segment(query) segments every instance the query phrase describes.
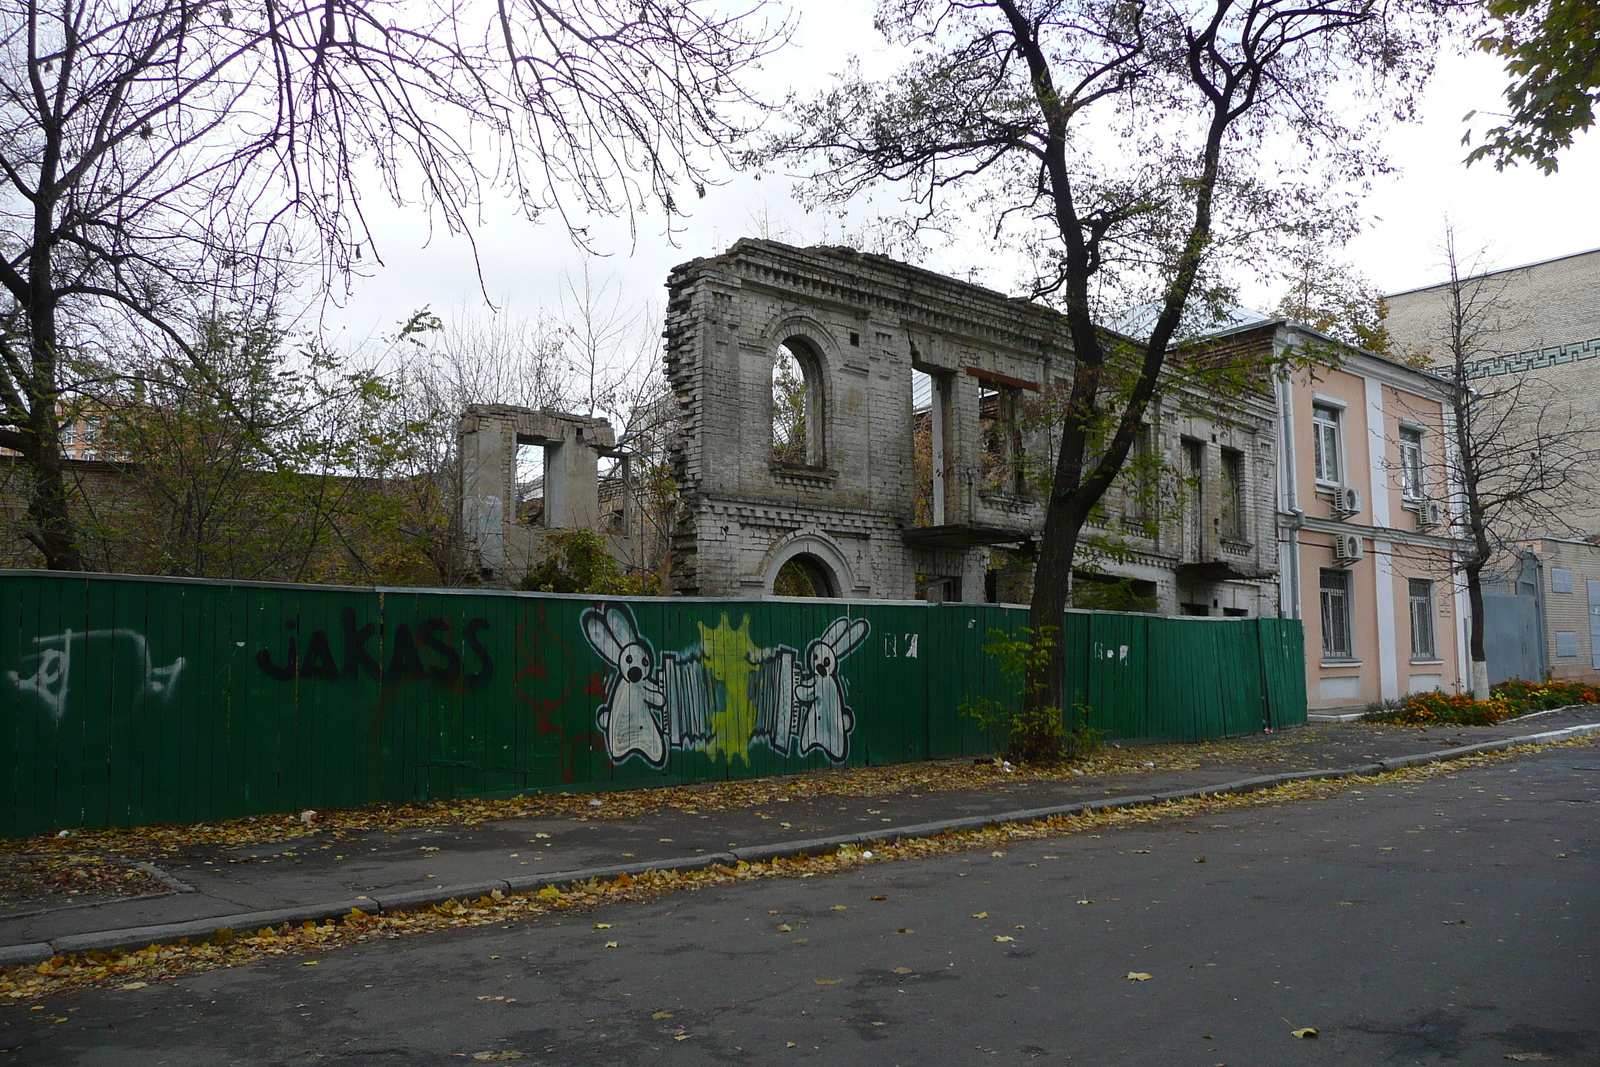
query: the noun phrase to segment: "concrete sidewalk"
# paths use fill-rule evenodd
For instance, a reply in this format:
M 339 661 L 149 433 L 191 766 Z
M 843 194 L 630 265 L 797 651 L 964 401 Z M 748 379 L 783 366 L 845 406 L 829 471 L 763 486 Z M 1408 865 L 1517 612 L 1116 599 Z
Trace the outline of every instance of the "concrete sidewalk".
M 609 817 L 604 794 L 586 817 L 503 820 L 465 828 L 313 834 L 286 842 L 242 849 L 194 849 L 179 859 L 161 861 L 159 874 L 171 892 L 8 915 L 0 904 L 0 964 L 26 962 L 65 953 L 144 945 L 183 937 L 202 938 L 222 927 L 245 929 L 336 917 L 357 908 L 370 912 L 414 908 L 451 898 L 521 891 L 603 875 L 826 851 L 848 841 L 937 834 L 945 829 L 1213 792 L 1247 791 L 1299 778 L 1365 773 L 1497 747 L 1528 738 L 1551 740 L 1600 730 L 1600 707 L 1580 707 L 1532 716 L 1488 728 L 1407 729 L 1331 723 L 1196 749 L 1195 766 L 1104 777 L 1077 776 L 1068 771 L 1047 779 L 1003 780 L 988 789 L 888 793 L 874 798 L 803 792 L 738 810 L 703 811 L 688 806 L 631 818 Z

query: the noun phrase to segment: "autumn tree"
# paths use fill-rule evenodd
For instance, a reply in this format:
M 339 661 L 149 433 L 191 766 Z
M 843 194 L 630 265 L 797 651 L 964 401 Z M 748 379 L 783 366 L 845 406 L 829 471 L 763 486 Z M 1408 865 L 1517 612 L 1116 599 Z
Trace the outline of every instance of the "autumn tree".
M 321 0 L 314 4 L 228 0 L 0 0 L 0 446 L 20 453 L 30 473 L 26 535 L 52 569 L 81 567 L 84 558 L 62 474 L 61 413 L 97 368 L 118 366 L 118 354 L 160 339 L 197 360 L 205 356 L 205 310 L 215 298 L 233 307 L 285 277 L 333 283 L 374 250 L 365 215 L 368 190 L 380 189 L 397 202 L 419 201 L 453 230 L 467 231 L 486 192 L 502 189 L 531 221 L 547 213 L 677 211 L 684 186 L 701 192 L 719 155 L 745 134 L 750 101 L 741 86 L 748 67 L 780 39 L 746 16 L 723 15 L 699 0 L 508 0 L 488 6 L 428 5 L 406 0 Z
M 1349 265 L 1327 256 L 1314 246 L 1296 249 L 1290 256 L 1282 277 L 1286 285 L 1274 312 L 1353 347 L 1384 356 L 1392 355 L 1393 346 L 1385 324 L 1387 310 L 1381 291 L 1364 276 Z
M 1435 47 L 1431 7 L 1420 0 L 1380 4 L 1357 0 L 888 0 L 879 9 L 878 26 L 911 57 L 896 74 L 877 82 L 850 69 L 823 95 L 792 107 L 793 128 L 771 147 L 766 159 L 811 162 L 811 187 L 822 202 L 840 202 L 883 182 L 900 186 L 920 227 L 952 229 L 978 219 L 993 244 L 1038 267 L 1029 289 L 1062 311 L 1060 343 L 1075 363 L 1051 478 L 1030 611 L 1033 630 L 1059 626 L 1084 525 L 1122 468 L 1188 329 L 1229 298 L 1229 274 L 1311 236 L 1337 243 L 1354 215 L 1351 189 L 1384 165 L 1372 139 L 1389 118 L 1405 116 Z M 1143 343 L 1132 345 L 1096 328 L 1111 310 L 1145 307 Z M 1064 658 L 1058 644 L 1028 698 L 1036 705 L 1061 707 Z

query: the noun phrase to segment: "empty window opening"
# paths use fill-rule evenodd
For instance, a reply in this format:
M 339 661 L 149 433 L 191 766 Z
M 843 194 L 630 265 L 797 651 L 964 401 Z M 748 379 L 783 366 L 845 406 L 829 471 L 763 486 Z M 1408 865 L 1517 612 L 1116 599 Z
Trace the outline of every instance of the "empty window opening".
M 1184 477 L 1187 490 L 1184 497 L 1183 558 L 1187 560 L 1199 559 L 1204 543 L 1203 521 L 1205 506 L 1204 477 L 1204 444 L 1198 440 L 1185 438 L 1182 442 L 1182 450 L 1184 458 Z
M 597 460 L 599 518 L 601 530 L 613 533 L 626 533 L 630 527 L 629 519 L 632 490 L 630 483 L 628 462 L 625 456 L 601 454 Z
M 832 597 L 837 595 L 832 574 L 826 565 L 814 555 L 803 553 L 791 558 L 782 565 L 774 581 L 773 594 L 781 596 L 806 597 Z
M 1225 448 L 1221 452 L 1221 463 L 1220 506 L 1217 520 L 1222 536 L 1236 540 L 1243 540 L 1246 532 L 1244 456 L 1242 452 Z
M 824 397 L 821 385 L 820 362 L 811 348 L 797 337 L 779 345 L 773 364 L 772 381 L 772 436 L 773 458 L 776 462 L 793 465 L 821 467 L 824 463 L 822 412 Z
M 1154 531 L 1151 527 L 1156 517 L 1156 491 L 1159 462 L 1151 447 L 1151 435 L 1148 427 L 1141 427 L 1136 434 L 1121 475 L 1123 498 L 1123 518 L 1126 525 L 1140 529 L 1148 535 L 1153 535 Z
M 519 439 L 516 446 L 515 463 L 516 506 L 515 511 L 515 521 L 522 525 L 547 526 L 546 488 L 547 444 Z
M 1075 571 L 1071 604 L 1075 607 L 1094 611 L 1155 613 L 1159 609 L 1158 589 L 1155 582 L 1103 574 Z
M 932 375 L 914 369 L 911 374 L 912 466 L 914 522 L 917 526 L 939 525 L 934 500 L 935 464 L 935 437 L 938 432 L 935 390 Z
M 1025 495 L 1025 474 L 1022 438 L 1020 390 L 1014 387 L 979 381 L 980 430 L 982 445 L 982 484 L 985 489 L 1017 495 Z
M 962 601 L 960 577 L 926 574 L 916 574 L 917 599 L 933 603 L 953 603 Z

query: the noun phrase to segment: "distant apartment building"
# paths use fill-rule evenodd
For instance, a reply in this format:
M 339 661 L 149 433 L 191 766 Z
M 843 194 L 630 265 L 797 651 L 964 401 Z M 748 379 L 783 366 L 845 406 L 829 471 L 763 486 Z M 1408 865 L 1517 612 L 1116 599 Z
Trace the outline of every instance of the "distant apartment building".
M 1289 320 L 1254 317 L 1210 336 L 1208 344 L 1234 346 L 1240 356 L 1297 355 L 1311 366 L 1280 377 L 1277 384 L 1277 519 L 1279 615 L 1304 620 L 1309 707 L 1314 711 L 1344 710 L 1418 691 L 1458 691 L 1467 675 L 1463 624 L 1467 606 L 1453 566 L 1455 546 L 1448 532 L 1451 487 L 1438 484 L 1448 383 L 1430 373 L 1344 345 Z
M 1522 399 L 1525 411 L 1511 411 L 1504 432 L 1524 435 L 1533 448 L 1537 434 L 1532 424 L 1539 408 L 1551 404 L 1572 418 L 1592 418 L 1600 401 L 1600 248 L 1463 279 L 1463 290 L 1483 312 L 1477 353 L 1469 361 L 1468 378 L 1481 382 L 1486 395 L 1500 392 L 1496 384 L 1514 379 L 1527 379 L 1532 387 Z M 1437 367 L 1451 361 L 1448 343 L 1452 305 L 1450 284 L 1441 283 L 1387 295 L 1385 327 L 1401 353 Z M 1566 528 L 1535 531 L 1553 536 L 1600 536 L 1600 491 L 1563 509 Z M 1600 488 L 1599 461 L 1589 480 Z

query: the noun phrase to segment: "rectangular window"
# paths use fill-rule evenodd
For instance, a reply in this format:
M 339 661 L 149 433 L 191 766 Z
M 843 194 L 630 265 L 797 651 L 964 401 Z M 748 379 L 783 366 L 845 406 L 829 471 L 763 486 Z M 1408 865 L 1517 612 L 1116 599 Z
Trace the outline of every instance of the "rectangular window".
M 1313 417 L 1315 477 L 1319 483 L 1341 485 L 1340 438 L 1340 411 L 1332 406 L 1321 404 L 1313 404 Z
M 1136 434 L 1122 473 L 1123 491 L 1123 517 L 1129 524 L 1142 525 L 1153 513 L 1154 482 L 1153 475 L 1154 458 L 1150 451 L 1150 433 L 1148 427 L 1141 427 Z
M 1562 658 L 1574 658 L 1578 656 L 1577 631 L 1557 631 L 1556 636 L 1556 656 Z
M 1350 572 L 1340 569 L 1321 569 L 1320 576 L 1323 655 L 1325 659 L 1353 659 L 1350 601 Z
M 1423 458 L 1422 449 L 1422 431 L 1403 427 L 1400 432 L 1400 469 L 1403 498 L 1408 501 L 1420 501 L 1424 495 Z
M 1221 454 L 1221 492 L 1220 525 L 1223 536 L 1239 540 L 1245 539 L 1246 529 L 1244 475 L 1244 454 L 1233 449 L 1222 449 Z
M 1574 577 L 1572 569 L 1552 568 L 1551 574 L 1552 582 L 1552 591 L 1558 593 L 1574 593 Z
M 1433 582 L 1428 580 L 1409 579 L 1409 594 L 1412 638 L 1411 643 L 1411 653 L 1414 660 L 1436 660 L 1435 615 L 1433 599 Z

